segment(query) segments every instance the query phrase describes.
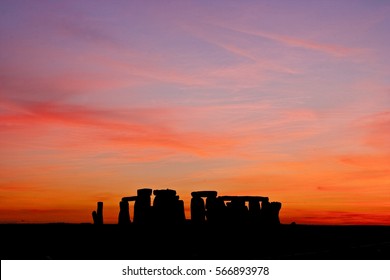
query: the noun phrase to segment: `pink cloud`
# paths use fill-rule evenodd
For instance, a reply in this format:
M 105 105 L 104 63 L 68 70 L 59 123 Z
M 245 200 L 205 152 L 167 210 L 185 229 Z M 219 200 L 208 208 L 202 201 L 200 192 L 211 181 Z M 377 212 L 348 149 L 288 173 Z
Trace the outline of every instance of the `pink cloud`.
M 360 140 L 362 145 L 367 146 L 374 148 L 378 151 L 381 151 L 387 154 L 390 152 L 390 145 L 387 143 L 390 143 L 390 111 L 381 111 L 379 112 L 363 116 L 356 119 L 352 124 L 352 128 L 360 132 L 362 136 Z
M 116 111 L 90 108 L 85 106 L 54 103 L 23 102 L 19 107 L 19 112 L 4 114 L 0 116 L 0 121 L 10 127 L 19 128 L 20 134 L 29 133 L 24 130 L 25 127 L 31 128 L 31 126 L 40 127 L 62 125 L 71 128 L 83 128 L 85 133 L 89 134 L 91 138 L 87 138 L 78 140 L 80 144 L 90 146 L 95 146 L 103 145 L 115 147 L 116 150 L 120 147 L 135 148 L 158 147 L 170 149 L 174 151 L 179 151 L 204 157 L 219 155 L 238 144 L 238 140 L 226 134 L 222 135 L 214 133 L 195 131 L 182 131 L 179 127 L 175 127 L 175 121 L 169 123 L 169 114 L 173 113 L 172 109 L 165 109 L 159 108 L 153 109 L 149 108 L 143 109 Z M 92 138 L 97 142 L 91 145 Z M 59 138 L 57 141 L 63 142 Z

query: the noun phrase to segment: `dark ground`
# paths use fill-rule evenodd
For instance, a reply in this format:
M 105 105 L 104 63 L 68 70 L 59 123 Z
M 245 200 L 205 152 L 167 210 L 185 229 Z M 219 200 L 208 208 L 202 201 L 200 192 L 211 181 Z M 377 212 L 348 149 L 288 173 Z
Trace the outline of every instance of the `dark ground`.
M 235 226 L 216 227 L 206 226 L 196 227 L 188 223 L 180 227 L 158 226 L 146 228 L 131 226 L 126 227 L 115 225 L 69 224 L 44 224 L 36 225 L 16 224 L 8 225 L 3 223 L 0 227 L 1 242 L 0 253 L 1 259 L 52 259 L 73 260 L 92 259 L 101 260 L 142 259 L 260 259 L 285 260 L 290 259 L 339 260 L 343 259 L 362 260 L 369 260 L 390 259 L 390 226 L 325 226 L 283 225 L 276 229 L 269 230 L 259 227 L 249 226 L 244 228 Z

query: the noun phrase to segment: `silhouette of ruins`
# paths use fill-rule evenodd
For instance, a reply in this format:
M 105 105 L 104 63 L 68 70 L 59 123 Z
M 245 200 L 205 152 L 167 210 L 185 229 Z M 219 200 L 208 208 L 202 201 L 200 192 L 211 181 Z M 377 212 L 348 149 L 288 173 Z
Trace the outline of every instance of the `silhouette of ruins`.
M 195 191 L 191 193 L 191 223 L 195 225 L 208 224 L 233 224 L 242 225 L 249 224 L 269 226 L 275 226 L 280 225 L 279 214 L 282 204 L 279 202 L 270 202 L 268 197 L 258 196 L 218 196 L 217 191 Z M 119 203 L 118 225 L 128 225 L 132 224 L 141 225 L 178 225 L 183 224 L 186 220 L 183 200 L 180 199 L 175 190 L 169 189 L 165 189 L 153 190 L 149 188 L 137 189 L 137 196 L 123 197 Z M 98 202 L 97 210 L 92 213 L 94 224 L 103 224 L 103 202 Z M 130 203 L 133 203 L 133 210 L 131 214 Z M 154 197 L 152 204 L 152 193 Z
M 191 221 L 196 224 L 201 224 L 207 222 L 214 224 L 232 223 L 237 224 L 249 224 L 278 225 L 280 224 L 279 215 L 281 204 L 280 202 L 269 202 L 269 197 L 255 196 L 217 196 L 217 191 L 197 191 L 191 193 L 192 197 L 191 202 Z

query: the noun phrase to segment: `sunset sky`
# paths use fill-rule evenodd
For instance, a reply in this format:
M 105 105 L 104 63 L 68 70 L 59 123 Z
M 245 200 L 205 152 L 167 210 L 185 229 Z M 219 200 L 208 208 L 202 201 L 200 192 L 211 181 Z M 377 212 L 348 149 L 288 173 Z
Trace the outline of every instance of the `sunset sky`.
M 221 195 L 261 195 L 283 203 L 280 218 L 282 223 L 329 224 L 390 224 L 390 1 L 371 0 L 299 1 L 31 1 L 2 0 L 0 4 L 0 223 L 92 222 L 91 212 L 96 209 L 96 201 L 104 201 L 104 223 L 117 223 L 120 197 L 136 195 L 137 188 L 175 189 L 189 210 L 191 190 L 216 190 Z

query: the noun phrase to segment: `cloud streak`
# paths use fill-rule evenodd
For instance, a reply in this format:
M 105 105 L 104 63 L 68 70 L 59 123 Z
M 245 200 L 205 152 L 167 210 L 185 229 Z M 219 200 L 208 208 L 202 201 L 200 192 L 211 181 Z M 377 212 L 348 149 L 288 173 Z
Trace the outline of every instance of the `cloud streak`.
M 252 36 L 254 36 L 280 43 L 286 46 L 291 47 L 296 47 L 304 49 L 324 53 L 336 57 L 344 57 L 355 54 L 362 51 L 362 50 L 354 48 L 346 47 L 332 44 L 320 43 L 314 41 L 283 35 L 253 29 L 238 27 L 233 27 L 226 24 L 218 24 L 217 22 L 217 26 L 237 32 Z
M 93 139 L 116 147 L 131 147 L 135 149 L 143 147 L 157 147 L 166 148 L 176 151 L 180 151 L 199 156 L 207 156 L 215 154 L 222 153 L 227 149 L 234 147 L 238 143 L 235 139 L 225 135 L 221 135 L 192 131 L 185 132 L 180 130 L 169 124 L 162 121 L 155 121 L 159 116 L 163 117 L 171 113 L 169 109 L 139 109 L 132 111 L 128 111 L 114 112 L 110 110 L 104 110 L 92 109 L 84 106 L 53 103 L 33 103 L 23 102 L 25 103 L 18 109 L 24 113 L 11 113 L 0 116 L 0 121 L 7 126 L 19 128 L 22 135 L 25 127 L 55 125 L 63 125 L 76 128 L 85 127 L 85 129 L 99 129 L 98 135 L 91 131 Z M 82 145 L 88 145 L 89 139 Z M 9 107 L 15 107 L 15 105 Z

